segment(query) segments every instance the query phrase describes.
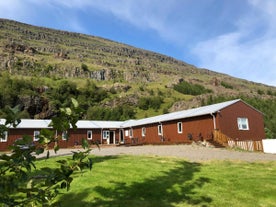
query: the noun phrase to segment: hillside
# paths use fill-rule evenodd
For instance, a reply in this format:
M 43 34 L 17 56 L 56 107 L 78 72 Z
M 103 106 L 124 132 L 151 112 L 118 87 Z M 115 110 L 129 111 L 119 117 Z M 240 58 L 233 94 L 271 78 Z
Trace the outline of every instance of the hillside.
M 201 69 L 189 64 L 164 55 L 126 45 L 98 37 L 33 26 L 5 19 L 0 19 L 0 77 L 2 90 L 0 94 L 0 106 L 2 110 L 7 105 L 12 106 L 19 105 L 23 117 L 38 118 L 48 118 L 54 115 L 57 108 L 67 103 L 69 97 L 75 97 L 83 106 L 85 113 L 82 118 L 99 119 L 116 119 L 139 118 L 202 105 L 233 98 L 244 98 L 263 112 L 264 105 L 268 106 L 268 112 L 275 112 L 276 92 L 275 87 L 240 79 L 206 69 Z M 273 117 L 266 117 L 266 125 L 274 132 L 276 118 L 274 114 Z

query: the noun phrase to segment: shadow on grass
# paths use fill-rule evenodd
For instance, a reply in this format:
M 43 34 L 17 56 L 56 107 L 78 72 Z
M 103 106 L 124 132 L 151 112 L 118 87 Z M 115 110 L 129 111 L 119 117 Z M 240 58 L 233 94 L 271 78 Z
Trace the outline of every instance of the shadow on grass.
M 91 204 L 84 199 L 90 196 L 87 190 L 83 189 L 82 193 L 75 194 L 71 192 L 62 196 L 61 200 L 79 200 L 79 206 L 98 206 L 111 207 L 118 206 L 123 207 L 134 206 L 141 206 L 145 207 L 148 206 L 169 207 L 177 205 L 183 206 L 189 204 L 189 205 L 208 206 L 208 204 L 212 202 L 212 198 L 205 195 L 204 196 L 197 194 L 197 189 L 201 188 L 206 183 L 210 182 L 209 178 L 203 177 L 195 177 L 195 173 L 199 172 L 202 164 L 183 161 L 179 161 L 176 167 L 168 171 L 162 173 L 162 176 L 158 176 L 145 179 L 140 182 L 124 183 L 126 182 L 111 182 L 115 187 L 108 188 L 101 186 L 99 180 L 99 185 L 95 186 L 93 189 L 98 195 Z M 99 162 L 104 161 L 105 157 L 97 157 L 95 162 Z M 112 159 L 111 157 L 107 157 L 107 159 Z

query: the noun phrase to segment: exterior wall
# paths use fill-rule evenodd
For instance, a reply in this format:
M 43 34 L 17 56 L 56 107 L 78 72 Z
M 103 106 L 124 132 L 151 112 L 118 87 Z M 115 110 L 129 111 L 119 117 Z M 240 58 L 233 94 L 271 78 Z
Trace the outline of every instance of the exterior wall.
M 81 145 L 82 138 L 87 139 L 87 131 L 90 130 L 92 131 L 92 140 L 88 140 L 91 144 L 96 142 L 99 144 L 115 144 L 119 143 L 119 129 L 80 129 L 72 130 L 72 129 L 68 131 L 70 138 L 68 141 L 64 140 L 61 140 L 59 141 L 60 147 L 67 148 L 73 147 L 77 145 Z M 112 134 L 112 139 L 111 137 L 110 140 L 102 138 L 102 131 L 109 131 L 110 135 Z
M 70 129 L 68 132 L 69 136 L 69 140 L 59 140 L 59 144 L 61 148 L 69 148 L 81 145 L 82 141 L 83 138 L 87 140 L 87 132 L 88 130 L 92 130 L 92 140 L 88 140 L 88 142 L 92 144 L 96 142 L 100 144 L 108 144 L 108 143 L 107 139 L 102 139 L 102 130 L 100 129 L 75 129 L 77 130 Z M 9 129 L 7 142 L 0 142 L 0 151 L 4 151 L 8 150 L 10 145 L 12 145 L 16 139 L 20 138 L 24 135 L 29 135 L 27 136 L 33 137 L 34 135 L 34 131 L 39 131 L 42 129 L 28 129 L 17 128 L 13 129 Z M 113 130 L 105 129 L 108 131 L 112 131 L 114 134 L 114 139 L 112 144 L 116 144 L 119 143 L 119 129 Z M 58 133 L 59 136 L 61 136 L 61 133 Z M 35 140 L 34 143 L 38 143 Z
M 68 140 L 59 140 L 59 144 L 61 148 L 69 148 L 81 145 L 82 141 L 82 139 L 87 139 L 87 131 L 92 131 L 92 140 L 88 140 L 88 142 L 92 144 L 93 142 L 97 142 L 100 143 L 101 139 L 101 130 L 97 129 L 78 129 L 74 130 L 70 129 L 68 132 L 69 138 Z M 61 133 L 59 133 L 59 136 L 61 136 Z
M 139 144 L 166 144 L 187 143 L 191 143 L 192 141 L 207 140 L 212 139 L 212 133 L 214 128 L 213 124 L 213 120 L 211 115 L 207 116 L 196 117 L 192 118 L 172 121 L 162 123 L 163 132 L 163 136 L 158 135 L 158 126 L 161 123 L 150 124 L 143 126 L 133 127 L 133 139 L 137 139 Z M 178 125 L 177 127 L 178 122 L 182 122 L 182 133 L 178 133 Z M 146 133 L 144 137 L 142 135 L 142 129 L 144 126 L 146 129 Z M 126 143 L 132 143 L 131 138 L 129 138 Z
M 251 107 L 241 101 L 238 102 L 225 108 L 218 113 L 217 113 L 216 117 L 217 123 L 217 129 L 221 131 L 222 133 L 235 140 L 251 140 L 260 141 L 265 138 L 264 123 L 263 114 Z M 237 118 L 248 118 L 249 130 L 240 130 L 238 129 Z
M 8 137 L 7 142 L 0 142 L 0 151 L 4 151 L 8 150 L 9 146 L 13 144 L 15 140 L 19 139 L 17 138 L 22 138 L 23 135 L 27 135 L 31 137 L 35 136 L 34 135 L 34 131 L 39 131 L 42 129 L 20 129 L 16 128 L 18 129 L 9 129 L 8 132 Z

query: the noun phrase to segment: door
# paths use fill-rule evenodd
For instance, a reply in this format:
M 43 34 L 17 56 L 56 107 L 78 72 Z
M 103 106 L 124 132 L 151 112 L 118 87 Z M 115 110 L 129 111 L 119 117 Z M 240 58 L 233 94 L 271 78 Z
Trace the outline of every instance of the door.
M 124 143 L 124 130 L 122 129 L 120 129 L 120 135 L 119 133 L 120 139 L 120 143 Z
M 108 141 L 108 144 L 114 144 L 114 141 L 115 135 L 114 131 L 109 131 L 109 137 L 107 141 Z

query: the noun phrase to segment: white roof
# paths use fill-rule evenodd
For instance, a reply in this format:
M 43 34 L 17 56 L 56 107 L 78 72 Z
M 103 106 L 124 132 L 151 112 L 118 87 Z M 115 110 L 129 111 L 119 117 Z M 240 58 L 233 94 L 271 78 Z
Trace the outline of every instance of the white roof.
M 138 120 L 129 122 L 125 122 L 122 126 L 123 127 L 128 127 L 137 126 L 161 122 L 174 120 L 187 118 L 205 115 L 210 114 L 217 112 L 222 109 L 235 103 L 239 101 L 240 101 L 240 99 L 236 99 L 236 100 L 229 101 L 221 103 L 191 109 L 180 111 L 162 115 L 152 117 Z
M 87 120 L 79 120 L 76 124 L 77 128 L 85 129 L 94 128 L 98 128 L 98 124 L 97 126 L 94 122 L 93 124 L 93 121 Z
M 96 128 L 121 128 L 121 125 L 125 122 L 121 121 L 90 121 L 97 126 L 99 126 Z
M 47 120 L 31 119 L 21 119 L 21 120 L 20 124 L 15 128 L 42 128 L 40 129 L 45 128 L 52 128 L 50 127 L 49 126 L 49 125 L 51 121 L 52 120 Z

